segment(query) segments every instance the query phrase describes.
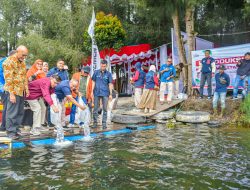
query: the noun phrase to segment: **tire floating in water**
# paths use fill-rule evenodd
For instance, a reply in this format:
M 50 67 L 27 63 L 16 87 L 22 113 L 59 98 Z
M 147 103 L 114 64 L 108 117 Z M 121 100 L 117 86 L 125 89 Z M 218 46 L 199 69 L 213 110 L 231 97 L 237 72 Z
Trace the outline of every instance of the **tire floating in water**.
M 174 116 L 175 115 L 175 111 L 174 110 L 170 110 L 168 111 L 164 111 L 152 116 L 153 117 L 149 117 L 152 119 L 157 120 L 165 120 L 172 119 Z
M 176 114 L 176 120 L 179 121 L 186 123 L 205 123 L 210 121 L 210 114 L 208 112 L 196 111 L 181 111 Z
M 220 125 L 222 124 L 218 121 L 209 121 L 208 124 L 208 126 L 214 128 L 222 126 Z
M 125 128 L 132 130 L 137 130 L 137 126 L 131 125 L 130 125 Z
M 114 114 L 113 113 L 112 121 L 116 123 L 127 124 L 133 124 L 146 123 L 147 121 L 146 117 L 142 116 L 130 115 Z

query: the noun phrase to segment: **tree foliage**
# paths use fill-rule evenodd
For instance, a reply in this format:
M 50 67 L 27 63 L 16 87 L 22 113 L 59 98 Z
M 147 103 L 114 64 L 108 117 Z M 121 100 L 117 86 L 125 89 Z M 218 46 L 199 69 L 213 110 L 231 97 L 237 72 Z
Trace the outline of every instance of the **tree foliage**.
M 84 33 L 90 23 L 92 6 L 98 12 L 103 11 L 106 15 L 111 14 L 116 16 L 121 22 L 127 35 L 124 44 L 131 45 L 142 43 L 150 43 L 154 47 L 171 42 L 170 29 L 173 25 L 171 17 L 173 10 L 178 9 L 180 17 L 180 29 L 185 32 L 185 10 L 186 4 L 191 4 L 194 8 L 194 30 L 198 35 L 203 34 L 227 33 L 250 30 L 250 3 L 246 0 L 174 0 L 162 0 L 158 1 L 152 0 L 61 0 L 0 0 L 0 47 L 6 51 L 8 43 L 11 49 L 15 48 L 17 41 L 25 35 L 25 37 L 32 32 L 44 38 L 54 40 L 58 40 L 62 43 L 68 44 L 74 49 L 83 50 L 87 52 L 85 47 L 83 47 L 85 37 L 83 38 Z M 216 35 L 203 37 L 214 42 L 219 45 L 229 45 L 250 42 L 250 35 L 248 34 L 229 36 Z
M 81 62 L 84 55 L 78 50 L 73 48 L 68 44 L 62 43 L 60 40 L 43 38 L 41 35 L 35 34 L 30 34 L 26 36 L 24 36 L 19 40 L 19 44 L 22 44 L 28 47 L 29 47 L 29 54 L 28 61 L 31 65 L 37 58 L 39 58 L 46 61 L 50 63 L 50 67 L 51 67 L 56 64 L 56 62 L 59 58 L 63 58 L 68 66 L 76 66 Z
M 95 33 L 95 39 L 99 49 L 108 49 L 113 48 L 117 50 L 123 46 L 123 43 L 125 39 L 126 35 L 125 31 L 120 21 L 117 16 L 114 16 L 110 14 L 106 16 L 103 12 L 99 12 L 96 16 Z M 87 31 L 85 31 L 84 38 L 84 46 L 89 52 L 91 49 L 91 41 L 89 36 L 88 35 Z
M 19 35 L 25 33 L 25 29 L 30 18 L 30 13 L 26 6 L 26 4 L 24 1 L 16 0 L 8 1 L 10 0 L 0 0 L 0 39 L 2 43 L 1 44 L 2 47 L 5 46 L 7 51 L 7 49 L 8 45 L 10 50 L 15 48 Z

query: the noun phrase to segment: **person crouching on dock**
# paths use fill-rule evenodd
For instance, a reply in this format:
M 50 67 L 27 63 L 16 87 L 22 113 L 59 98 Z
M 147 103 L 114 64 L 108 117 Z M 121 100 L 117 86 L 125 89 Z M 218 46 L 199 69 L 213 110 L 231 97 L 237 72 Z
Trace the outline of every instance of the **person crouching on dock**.
M 46 108 L 44 101 L 45 100 L 56 113 L 58 112 L 58 108 L 57 106 L 53 104 L 53 99 L 52 101 L 51 94 L 55 92 L 54 91 L 55 87 L 61 82 L 61 78 L 57 75 L 52 75 L 52 76 L 47 78 L 47 77 L 33 81 L 28 84 L 29 91 L 30 93 L 28 97 L 26 99 L 29 104 L 31 109 L 33 112 L 33 124 L 31 132 L 32 135 L 40 135 L 40 130 L 44 127 L 41 127 L 45 124 Z

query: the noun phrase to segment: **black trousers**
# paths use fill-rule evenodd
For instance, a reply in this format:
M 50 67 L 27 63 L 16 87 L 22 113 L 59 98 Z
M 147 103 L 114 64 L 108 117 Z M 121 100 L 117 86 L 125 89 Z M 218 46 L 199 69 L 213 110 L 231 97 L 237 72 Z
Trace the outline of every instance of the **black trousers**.
M 6 129 L 8 133 L 16 133 L 18 128 L 18 127 L 22 125 L 22 123 L 24 112 L 24 97 L 19 96 L 15 95 L 16 99 L 16 103 L 11 103 L 10 100 L 10 95 L 11 94 L 7 93 L 7 101 L 6 118 Z
M 6 114 L 7 104 L 7 100 L 8 96 L 7 96 L 6 92 L 2 92 L 1 95 L 1 100 L 3 104 L 2 118 L 2 122 L 1 129 L 5 130 L 6 128 Z

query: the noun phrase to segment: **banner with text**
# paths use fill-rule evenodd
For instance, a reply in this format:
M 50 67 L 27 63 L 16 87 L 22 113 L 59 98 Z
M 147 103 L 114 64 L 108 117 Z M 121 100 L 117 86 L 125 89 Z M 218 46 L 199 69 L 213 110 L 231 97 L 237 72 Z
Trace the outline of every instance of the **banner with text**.
M 92 56 L 91 71 L 92 73 L 90 74 L 93 74 L 95 70 L 101 69 L 100 68 L 100 64 L 101 60 L 100 55 L 98 48 L 98 47 L 95 43 L 94 41 L 92 44 Z
M 229 89 L 233 89 L 235 76 L 236 76 L 237 67 L 236 64 L 239 60 L 244 58 L 244 54 L 250 50 L 250 43 L 249 43 L 247 44 L 246 44 L 231 46 L 221 48 L 217 48 L 211 49 L 211 55 L 215 60 L 217 69 L 219 67 L 219 65 L 224 64 L 227 70 L 225 71 L 230 77 L 230 84 Z M 199 88 L 200 84 L 200 74 L 197 72 L 199 65 L 201 61 L 204 57 L 204 50 L 200 50 L 196 51 L 192 51 L 192 62 L 193 88 Z M 212 81 L 213 83 L 213 87 L 215 86 L 215 82 L 214 77 Z M 219 70 L 215 71 L 218 72 L 218 71 Z

